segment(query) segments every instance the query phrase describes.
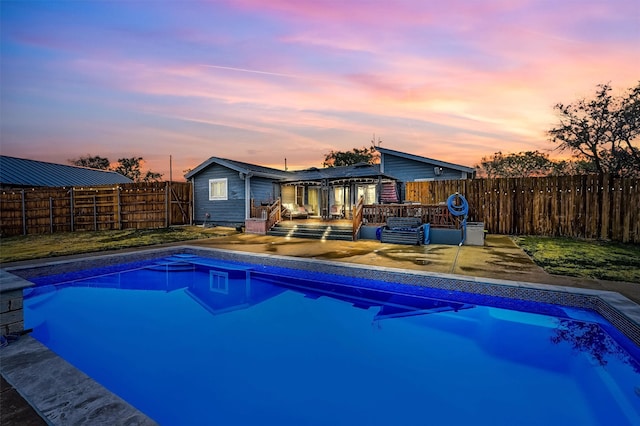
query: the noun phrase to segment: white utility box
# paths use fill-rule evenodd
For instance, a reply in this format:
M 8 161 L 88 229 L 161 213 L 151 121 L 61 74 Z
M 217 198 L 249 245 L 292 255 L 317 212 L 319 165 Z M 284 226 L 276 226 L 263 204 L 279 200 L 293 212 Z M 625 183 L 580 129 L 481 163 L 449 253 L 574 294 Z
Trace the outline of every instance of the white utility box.
M 466 225 L 466 237 L 463 245 L 484 246 L 484 222 L 468 222 Z

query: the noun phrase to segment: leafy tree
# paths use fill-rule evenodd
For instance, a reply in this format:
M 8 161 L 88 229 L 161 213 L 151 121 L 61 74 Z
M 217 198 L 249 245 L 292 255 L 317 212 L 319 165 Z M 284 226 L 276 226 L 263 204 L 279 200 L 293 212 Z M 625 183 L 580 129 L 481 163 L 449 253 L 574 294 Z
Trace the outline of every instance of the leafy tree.
M 147 171 L 143 177 L 142 172 L 142 162 L 144 161 L 142 157 L 133 157 L 129 158 L 119 158 L 117 166 L 111 169 L 111 170 L 128 177 L 135 182 L 145 182 L 158 181 L 162 176 L 162 174 L 150 171 Z
M 160 173 L 153 172 L 149 170 L 142 179 L 142 181 L 147 182 L 153 182 L 161 180 L 162 174 Z
M 85 167 L 104 170 L 109 170 L 110 164 L 108 158 L 97 156 L 92 156 L 89 155 L 75 159 L 68 160 L 69 164 L 77 166 Z
M 571 104 L 558 103 L 554 108 L 559 115 L 559 124 L 547 132 L 550 139 L 558 144 L 559 150 L 571 150 L 577 160 L 591 163 L 593 170 L 598 173 L 609 173 L 621 176 L 640 176 L 640 150 L 635 142 L 640 134 L 640 83 L 622 96 L 614 97 L 611 93 L 612 87 L 608 84 L 598 85 L 594 99 L 581 99 Z
M 144 160 L 140 157 L 122 158 L 118 160 L 118 164 L 114 167 L 110 167 L 110 161 L 106 158 L 98 156 L 94 156 L 86 155 L 88 156 L 77 158 L 79 159 L 68 160 L 70 164 L 78 166 L 89 167 L 97 169 L 114 171 L 128 177 L 136 182 L 148 182 L 159 181 L 163 175 L 149 170 L 143 175 L 142 172 L 142 164 Z
M 513 153 L 505 155 L 501 152 L 494 153 L 492 157 L 483 157 L 480 164 L 475 166 L 481 175 L 483 174 L 490 178 L 508 178 L 519 177 L 542 176 L 553 174 L 563 174 L 558 172 L 564 167 L 561 163 L 556 163 L 548 158 L 548 155 L 537 151 L 525 151 L 527 152 Z
M 114 168 L 112 170 L 125 176 L 131 179 L 136 182 L 141 181 L 141 165 L 142 157 L 133 157 L 129 158 L 120 158 L 118 161 L 118 165 Z
M 552 175 L 560 176 L 565 175 L 579 175 L 592 174 L 597 173 L 592 162 L 585 160 L 561 160 L 563 161 L 553 162 L 553 168 L 551 174 Z
M 325 155 L 325 159 L 323 163 L 323 167 L 334 167 L 351 165 L 363 162 L 365 163 L 374 164 L 378 161 L 379 156 L 374 145 L 373 145 L 368 148 L 366 147 L 360 148 L 354 148 L 350 151 L 330 151 L 330 153 Z
M 142 157 L 132 157 L 130 158 L 120 158 L 116 167 L 112 169 L 114 171 L 128 177 L 136 182 L 146 182 L 159 180 L 159 178 L 163 175 L 149 171 L 143 176 L 141 169 Z

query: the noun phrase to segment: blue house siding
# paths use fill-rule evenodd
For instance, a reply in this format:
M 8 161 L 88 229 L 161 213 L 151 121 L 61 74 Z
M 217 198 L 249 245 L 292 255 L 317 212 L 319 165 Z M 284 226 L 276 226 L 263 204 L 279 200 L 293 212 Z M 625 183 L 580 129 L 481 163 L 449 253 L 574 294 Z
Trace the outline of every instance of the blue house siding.
M 467 173 L 457 169 L 447 167 L 437 162 L 431 163 L 427 161 L 420 161 L 391 154 L 381 153 L 381 160 L 384 165 L 384 173 L 393 176 L 399 180 L 399 197 L 401 201 L 406 199 L 406 190 L 405 183 L 420 180 L 426 180 L 430 179 L 437 180 L 453 180 L 465 178 Z M 436 166 L 440 172 L 438 176 L 435 171 Z
M 250 180 L 250 197 L 255 201 L 253 202 L 257 205 L 263 202 L 273 202 L 279 195 L 278 189 L 280 185 L 275 183 L 273 179 L 253 176 Z
M 389 155 L 384 155 L 384 173 L 394 176 L 403 182 L 408 182 L 427 179 L 444 180 L 453 180 L 462 178 L 462 171 L 443 167 L 440 175 L 436 175 L 434 169 L 437 165 L 410 159 Z
M 209 224 L 236 226 L 244 225 L 245 215 L 245 180 L 240 178 L 240 174 L 236 171 L 217 164 L 214 164 L 194 177 L 194 222 L 199 223 L 207 222 Z M 209 200 L 209 179 L 227 178 L 227 200 Z M 211 216 L 206 218 L 207 213 Z

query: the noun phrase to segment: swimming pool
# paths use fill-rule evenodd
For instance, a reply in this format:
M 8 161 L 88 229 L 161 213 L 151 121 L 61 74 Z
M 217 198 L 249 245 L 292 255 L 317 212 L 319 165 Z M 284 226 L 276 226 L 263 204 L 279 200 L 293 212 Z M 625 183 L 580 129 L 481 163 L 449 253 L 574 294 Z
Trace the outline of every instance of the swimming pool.
M 297 269 L 183 254 L 31 279 L 39 285 L 25 292 L 25 326 L 34 328 L 33 336 L 161 424 L 566 424 L 637 424 L 640 417 L 640 381 L 638 348 L 592 311 L 544 303 L 533 303 L 484 294 L 475 294 L 366 279 L 326 272 L 325 268 Z

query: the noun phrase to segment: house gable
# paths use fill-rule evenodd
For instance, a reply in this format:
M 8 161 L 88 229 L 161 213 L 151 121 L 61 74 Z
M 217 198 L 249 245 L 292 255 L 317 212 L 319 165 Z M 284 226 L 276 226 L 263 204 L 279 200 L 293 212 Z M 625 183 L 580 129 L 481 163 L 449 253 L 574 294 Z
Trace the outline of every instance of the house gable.
M 277 180 L 285 178 L 291 174 L 285 171 L 243 162 L 216 157 L 212 157 L 207 160 L 185 175 L 185 179 L 190 179 L 207 170 L 214 165 L 219 165 L 246 175 L 263 177 Z
M 443 180 L 464 179 L 473 178 L 475 173 L 473 168 L 410 154 L 379 147 L 377 148 L 381 155 L 381 170 L 385 173 L 394 176 L 403 182 L 407 182 L 421 180 Z

